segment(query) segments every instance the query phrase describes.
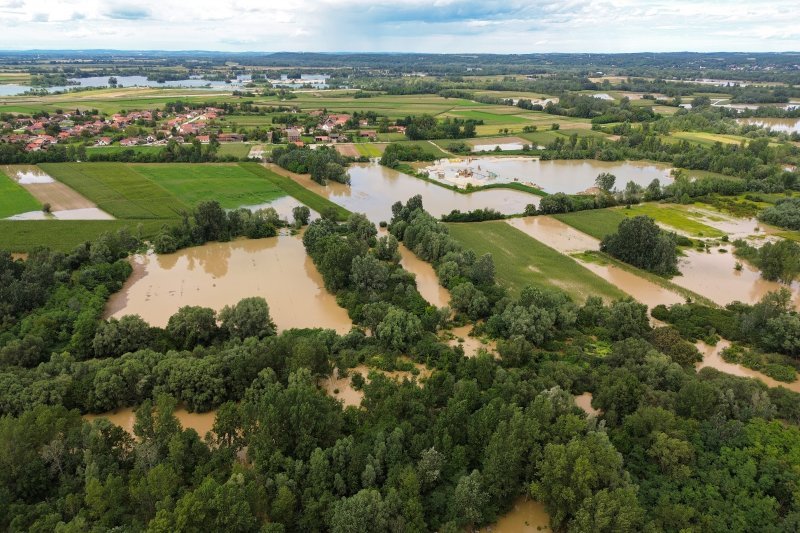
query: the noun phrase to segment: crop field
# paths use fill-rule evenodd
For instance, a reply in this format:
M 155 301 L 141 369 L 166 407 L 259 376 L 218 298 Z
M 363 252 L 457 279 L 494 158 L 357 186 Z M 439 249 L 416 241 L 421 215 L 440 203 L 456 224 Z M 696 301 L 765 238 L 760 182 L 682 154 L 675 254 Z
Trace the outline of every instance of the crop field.
M 625 217 L 619 210 L 611 209 L 597 209 L 554 215 L 555 218 L 571 226 L 580 231 L 598 239 L 602 239 L 606 236 L 616 232 L 619 224 Z
M 235 164 L 154 164 L 150 165 L 130 165 L 130 168 L 156 183 L 184 203 L 193 206 L 204 200 L 217 200 L 223 208 L 229 209 L 247 205 L 255 205 L 267 202 L 285 195 L 283 190 L 268 180 L 258 177 Z
M 13 179 L 0 170 L 0 219 L 9 217 L 18 214 L 41 209 L 40 203 L 26 190 Z
M 154 219 L 146 220 L 45 220 L 15 221 L 0 220 L 0 249 L 8 250 L 12 252 L 29 252 L 40 246 L 45 246 L 57 251 L 68 252 L 84 242 L 93 240 L 103 233 L 127 227 L 132 234 L 145 238 L 150 238 L 156 235 L 164 224 L 172 223 L 171 221 Z
M 715 238 L 722 237 L 725 233 L 717 229 L 703 223 L 696 219 L 691 212 L 681 206 L 665 204 L 648 203 L 633 206 L 629 209 L 616 209 L 625 216 L 630 217 L 645 215 L 651 217 L 657 222 L 675 229 L 683 233 L 698 237 L 710 237 Z
M 494 259 L 497 280 L 513 294 L 518 295 L 522 288 L 528 285 L 550 289 L 560 289 L 565 291 L 578 301 L 584 301 L 588 296 L 598 295 L 610 300 L 626 297 L 623 292 L 577 263 L 573 258 L 562 254 L 502 221 L 477 223 L 447 224 L 452 236 L 460 242 L 465 248 L 473 250 L 480 255 L 490 252 Z
M 189 206 L 181 201 L 166 190 L 125 164 L 113 163 L 52 163 L 40 165 L 42 169 L 55 179 L 64 183 L 97 204 L 98 207 L 119 219 L 175 219 L 182 210 L 189 210 Z
M 370 143 L 360 143 L 354 145 L 359 154 L 359 155 L 368 157 L 372 158 L 377 157 L 381 157 L 386 145 L 377 145 Z

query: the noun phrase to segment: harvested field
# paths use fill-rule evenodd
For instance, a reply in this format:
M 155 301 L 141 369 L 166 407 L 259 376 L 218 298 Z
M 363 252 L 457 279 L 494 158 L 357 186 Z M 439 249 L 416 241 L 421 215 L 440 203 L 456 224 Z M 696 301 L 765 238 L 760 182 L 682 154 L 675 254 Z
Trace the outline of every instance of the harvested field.
M 335 149 L 342 155 L 348 157 L 359 157 L 360 153 L 354 144 L 336 144 Z

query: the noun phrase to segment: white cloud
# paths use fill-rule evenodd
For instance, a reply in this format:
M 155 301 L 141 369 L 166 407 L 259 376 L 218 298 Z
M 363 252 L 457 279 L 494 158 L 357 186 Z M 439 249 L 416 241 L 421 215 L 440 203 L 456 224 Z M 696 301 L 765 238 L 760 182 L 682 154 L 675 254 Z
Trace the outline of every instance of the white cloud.
M 747 50 L 751 51 L 800 50 L 800 26 L 791 14 L 796 12 L 796 0 L 774 0 L 765 4 L 746 0 L 281 0 L 50 0 L 44 14 L 31 2 L 20 0 L 0 0 L 0 12 L 4 30 L 0 35 L 0 48 L 79 48 L 331 51 L 531 52 L 536 51 L 594 52 Z M 110 34 L 97 28 L 111 28 Z

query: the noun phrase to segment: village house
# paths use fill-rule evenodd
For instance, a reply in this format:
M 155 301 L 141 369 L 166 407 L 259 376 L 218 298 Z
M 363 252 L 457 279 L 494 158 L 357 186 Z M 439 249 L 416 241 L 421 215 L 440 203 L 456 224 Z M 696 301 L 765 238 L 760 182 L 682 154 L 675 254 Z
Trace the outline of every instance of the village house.
M 98 146 L 107 146 L 111 144 L 111 139 L 108 137 L 101 137 L 96 141 L 95 145 Z
M 300 141 L 301 133 L 297 128 L 288 128 L 286 131 L 286 137 L 288 142 L 293 143 Z
M 122 146 L 126 146 L 127 147 L 131 146 L 135 146 L 139 143 L 139 139 L 131 137 L 130 138 L 126 138 L 121 140 L 119 144 Z

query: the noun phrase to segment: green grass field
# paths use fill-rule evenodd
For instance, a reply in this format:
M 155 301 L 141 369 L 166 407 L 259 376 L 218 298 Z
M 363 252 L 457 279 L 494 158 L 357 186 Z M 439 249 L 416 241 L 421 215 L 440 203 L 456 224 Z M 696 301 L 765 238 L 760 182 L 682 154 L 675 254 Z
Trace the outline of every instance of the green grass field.
M 251 145 L 243 143 L 222 143 L 219 147 L 217 153 L 220 156 L 233 156 L 237 158 L 242 158 L 247 157 L 251 149 Z
M 478 254 L 491 253 L 495 263 L 497 280 L 513 294 L 517 296 L 522 288 L 529 285 L 545 288 L 557 288 L 565 291 L 578 301 L 584 301 L 588 296 L 597 295 L 609 300 L 624 298 L 626 294 L 582 266 L 572 258 L 562 254 L 502 221 L 477 223 L 447 224 L 452 236 L 466 248 L 473 250 Z
M 174 164 L 165 164 L 130 165 L 130 168 L 151 180 L 188 205 L 194 206 L 203 201 L 210 200 L 217 200 L 223 208 L 229 209 L 268 202 L 285 195 L 283 190 L 271 182 L 256 176 L 235 164 Z
M 629 209 L 622 208 L 617 210 L 625 216 L 630 217 L 645 215 L 651 217 L 657 222 L 693 236 L 717 238 L 722 237 L 725 233 L 717 229 L 707 225 L 693 218 L 692 213 L 687 209 L 682 206 L 671 204 L 643 203 L 645 204 L 634 205 Z
M 167 219 L 176 218 L 181 211 L 188 211 L 190 207 L 171 194 L 165 189 L 136 171 L 128 165 L 117 163 L 51 163 L 39 165 L 49 175 L 71 187 L 94 202 L 102 209 L 119 219 Z
M 0 218 L 6 218 L 14 215 L 31 211 L 37 211 L 41 209 L 41 204 L 26 190 L 13 179 L 0 170 Z
M 146 239 L 155 236 L 164 224 L 169 224 L 175 221 L 151 219 L 149 220 L 54 220 L 16 221 L 0 220 L 0 249 L 16 252 L 29 252 L 40 246 L 48 247 L 54 250 L 66 252 L 70 251 L 80 244 L 96 239 L 102 233 L 126 227 L 134 234 Z
M 619 210 L 609 209 L 596 209 L 584 211 L 554 215 L 555 218 L 571 226 L 580 231 L 598 239 L 602 239 L 609 234 L 616 233 L 619 224 L 625 217 Z
M 338 214 L 338 218 L 342 220 L 346 219 L 350 213 L 348 210 L 326 199 L 307 189 L 300 184 L 285 176 L 282 176 L 256 163 L 238 163 L 239 166 L 257 177 L 265 179 L 291 196 L 317 212 L 321 212 L 327 208 L 334 208 Z

